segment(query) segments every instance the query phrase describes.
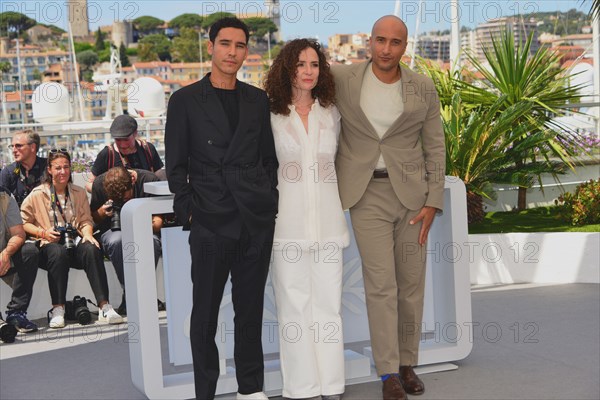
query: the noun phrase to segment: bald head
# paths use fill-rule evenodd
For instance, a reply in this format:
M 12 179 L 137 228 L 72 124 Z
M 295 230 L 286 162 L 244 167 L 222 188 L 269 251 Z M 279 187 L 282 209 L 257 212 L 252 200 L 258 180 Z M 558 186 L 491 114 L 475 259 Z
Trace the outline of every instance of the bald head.
M 406 38 L 408 34 L 408 29 L 406 25 L 403 20 L 398 17 L 394 15 L 387 15 L 380 18 L 374 23 L 371 34 L 373 38 L 377 30 L 383 29 L 387 30 L 391 29 L 393 30 L 397 30 L 401 31 L 404 38 Z
M 400 79 L 400 70 L 399 65 L 401 58 L 406 51 L 408 34 L 406 25 L 401 19 L 393 15 L 387 15 L 377 20 L 373 26 L 370 43 L 372 60 L 372 68 L 377 78 L 386 83 L 392 83 Z

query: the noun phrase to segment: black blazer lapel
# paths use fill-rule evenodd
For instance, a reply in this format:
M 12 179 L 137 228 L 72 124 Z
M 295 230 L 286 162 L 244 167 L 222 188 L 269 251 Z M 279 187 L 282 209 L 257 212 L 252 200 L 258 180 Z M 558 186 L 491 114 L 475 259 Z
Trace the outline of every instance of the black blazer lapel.
M 231 130 L 227 116 L 219 98 L 209 79 L 210 74 L 207 74 L 200 82 L 200 89 L 194 96 L 195 101 L 199 103 L 199 107 L 204 109 L 209 118 L 213 121 L 219 132 L 229 141 L 231 137 Z
M 238 124 L 235 132 L 234 132 L 230 147 L 227 155 L 230 155 L 232 151 L 236 151 L 236 142 L 240 141 L 242 137 L 248 130 L 251 126 L 257 122 L 257 115 L 256 115 L 258 108 L 257 103 L 260 99 L 252 94 L 254 93 L 245 83 L 238 81 L 236 82 L 237 92 L 237 96 L 239 107 L 239 115 Z

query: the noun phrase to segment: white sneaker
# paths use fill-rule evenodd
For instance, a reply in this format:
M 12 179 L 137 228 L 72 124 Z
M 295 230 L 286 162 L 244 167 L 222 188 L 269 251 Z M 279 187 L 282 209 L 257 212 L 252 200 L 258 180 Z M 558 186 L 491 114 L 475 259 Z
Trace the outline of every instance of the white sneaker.
M 64 328 L 65 326 L 65 321 L 64 317 L 65 311 L 63 306 L 56 306 L 48 313 L 49 323 L 49 327 L 54 329 L 59 328 Z
M 236 400 L 268 400 L 268 398 L 264 392 L 254 392 L 256 393 L 248 394 L 243 394 L 237 393 L 236 398 Z
M 111 305 L 107 303 L 102 308 L 99 313 L 98 320 L 100 322 L 107 322 L 110 324 L 119 324 L 124 322 L 122 317 L 117 313 L 115 311 Z

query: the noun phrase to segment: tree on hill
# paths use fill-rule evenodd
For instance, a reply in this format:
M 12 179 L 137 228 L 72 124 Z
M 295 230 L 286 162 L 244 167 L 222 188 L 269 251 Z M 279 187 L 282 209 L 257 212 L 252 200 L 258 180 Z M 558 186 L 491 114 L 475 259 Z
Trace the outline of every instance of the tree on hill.
M 0 13 L 0 36 L 6 36 L 8 28 L 8 36 L 11 38 L 16 38 L 18 34 L 23 32 L 37 24 L 36 20 L 29 17 L 23 14 L 10 11 Z
M 105 33 L 101 31 L 100 27 L 99 26 L 95 34 L 95 49 L 97 52 L 101 51 L 105 49 L 105 42 L 104 42 L 106 34 Z
M 199 62 L 200 59 L 199 54 L 199 40 L 198 33 L 191 28 L 184 27 L 180 29 L 180 35 L 174 38 L 172 47 L 174 60 L 182 62 Z M 208 52 L 203 54 L 203 59 L 206 60 L 208 56 Z M 203 43 L 203 50 L 205 53 L 205 43 Z
M 202 24 L 202 28 L 208 31 L 209 29 L 217 20 L 228 17 L 235 17 L 235 15 L 231 13 L 225 12 L 217 12 L 215 13 L 214 13 L 204 17 Z
M 155 17 L 149 16 L 142 16 L 133 20 L 133 24 L 138 31 L 144 34 L 148 34 L 164 23 L 164 21 Z
M 87 42 L 74 42 L 74 47 L 75 53 L 80 53 L 87 50 L 93 50 L 94 48 L 95 47 L 91 44 Z
M 259 41 L 264 41 L 264 38 L 267 33 L 275 33 L 278 29 L 271 19 L 267 18 L 259 17 L 252 17 L 244 19 L 244 23 L 248 26 L 251 36 L 255 38 Z
M 168 23 L 170 28 L 175 28 L 179 29 L 184 28 L 202 28 L 203 17 L 198 14 L 192 13 L 184 13 L 174 18 Z
M 122 67 L 127 67 L 131 66 L 131 63 L 128 56 L 126 46 L 122 43 L 121 42 L 119 49 L 119 55 Z
M 12 67 L 11 63 L 6 61 L 7 62 L 0 62 L 0 76 L 6 73 L 11 72 L 9 71 L 13 68 Z
M 159 34 L 153 34 L 145 37 L 140 40 L 139 45 L 138 53 L 141 61 L 162 61 L 171 60 L 171 56 L 170 52 L 172 44 L 171 43 L 166 36 Z
M 76 54 L 77 61 L 82 67 L 83 65 L 82 71 L 82 75 L 83 79 L 89 82 L 92 81 L 92 68 L 99 60 L 98 55 L 92 50 L 86 50 Z

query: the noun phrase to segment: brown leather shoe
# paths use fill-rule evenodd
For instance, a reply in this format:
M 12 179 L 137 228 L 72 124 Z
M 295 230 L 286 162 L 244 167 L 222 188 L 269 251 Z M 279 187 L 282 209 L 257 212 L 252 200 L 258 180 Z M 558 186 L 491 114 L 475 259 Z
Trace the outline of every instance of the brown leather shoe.
M 383 400 L 406 400 L 407 398 L 406 394 L 404 390 L 400 381 L 399 377 L 395 375 L 391 375 L 387 380 L 383 381 L 383 386 L 382 390 L 383 394 Z
M 399 373 L 401 383 L 406 393 L 414 395 L 418 395 L 423 394 L 425 389 L 424 384 L 416 374 L 412 366 L 400 366 Z

